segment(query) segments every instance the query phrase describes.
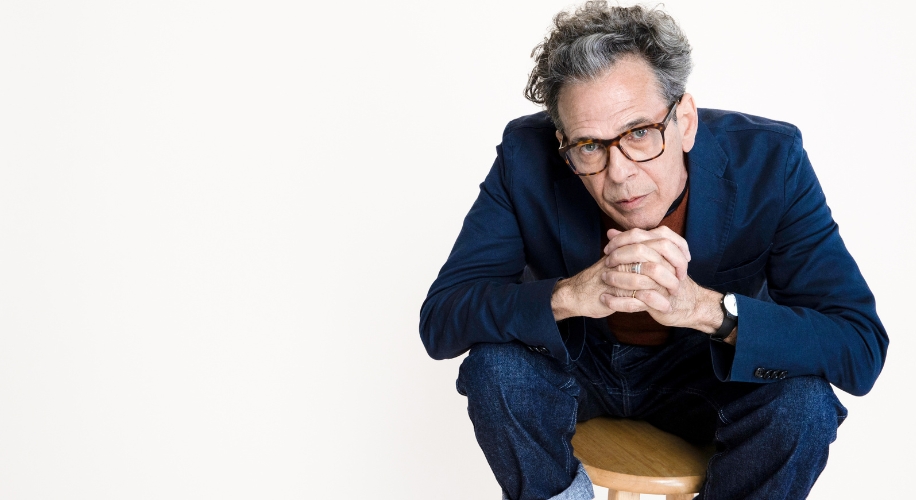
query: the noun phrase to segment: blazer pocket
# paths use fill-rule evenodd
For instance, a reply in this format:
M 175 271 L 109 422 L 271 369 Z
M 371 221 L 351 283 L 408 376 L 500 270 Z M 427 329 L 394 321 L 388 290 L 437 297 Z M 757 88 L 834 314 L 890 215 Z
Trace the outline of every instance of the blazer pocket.
M 714 274 L 715 283 L 719 285 L 748 278 L 758 274 L 765 266 L 767 262 L 772 244 L 770 244 L 764 252 L 749 262 L 727 270 L 717 271 Z

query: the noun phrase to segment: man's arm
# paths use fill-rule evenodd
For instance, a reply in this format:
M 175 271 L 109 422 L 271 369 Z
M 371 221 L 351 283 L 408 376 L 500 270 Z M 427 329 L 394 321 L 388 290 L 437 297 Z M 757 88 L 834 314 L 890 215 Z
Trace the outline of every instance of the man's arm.
M 888 344 L 887 334 L 876 313 L 874 298 L 842 241 L 814 172 L 802 147 L 800 133 L 796 135 L 785 165 L 785 199 L 766 268 L 768 290 L 773 302 L 737 295 L 739 317 L 737 331 L 728 339 L 737 349 L 712 344 L 714 362 L 721 379 L 748 382 L 771 382 L 754 375 L 759 368 L 785 371 L 788 376 L 813 375 L 822 377 L 846 392 L 861 396 L 869 391 L 882 368 Z M 688 277 L 682 280 L 677 290 L 655 283 L 645 283 L 646 278 L 610 269 L 633 258 L 620 255 L 624 249 L 647 244 L 647 238 L 635 231 L 610 236 L 607 284 L 627 289 L 640 289 L 636 296 L 658 322 L 672 326 L 682 326 L 710 333 L 721 323 L 721 293 L 700 287 Z
M 496 161 L 481 187 L 479 196 L 465 219 L 462 229 L 449 257 L 432 286 L 421 310 L 420 334 L 429 354 L 437 360 L 460 355 L 476 343 L 502 343 L 518 340 L 566 363 L 572 359 L 567 347 L 570 336 L 564 337 L 557 323 L 571 317 L 606 317 L 631 302 L 630 307 L 640 301 L 627 297 L 615 298 L 609 307 L 600 297 L 614 291 L 602 281 L 601 273 L 605 270 L 604 258 L 568 279 L 557 277 L 525 283 L 518 282 L 527 263 L 526 253 L 517 212 L 520 208 L 514 204 L 509 187 L 512 181 L 504 151 L 500 145 Z M 557 235 L 537 234 L 540 240 L 549 240 Z M 536 193 L 553 200 L 553 192 Z M 656 255 L 652 259 L 664 261 L 663 257 Z M 538 210 L 551 206 L 545 202 Z
M 462 229 L 449 257 L 432 286 L 421 308 L 420 329 L 421 338 L 430 356 L 436 359 L 452 358 L 466 352 L 475 342 L 503 343 L 515 340 L 540 348 L 566 363 L 568 354 L 559 329 L 552 313 L 550 302 L 554 287 L 559 277 L 525 283 L 519 282 L 526 263 L 525 250 L 515 208 L 510 198 L 503 146 L 499 146 L 496 161 L 481 186 L 479 195 L 464 221 Z
M 888 342 L 887 334 L 877 315 L 874 298 L 852 257 L 844 245 L 821 188 L 802 145 L 801 134 L 797 132 L 785 168 L 785 195 L 784 210 L 775 234 L 766 269 L 769 294 L 773 303 L 737 295 L 739 318 L 739 340 L 729 375 L 731 381 L 758 381 L 753 372 L 759 367 L 783 370 L 790 375 L 819 375 L 841 389 L 855 395 L 863 395 L 871 389 L 884 364 Z

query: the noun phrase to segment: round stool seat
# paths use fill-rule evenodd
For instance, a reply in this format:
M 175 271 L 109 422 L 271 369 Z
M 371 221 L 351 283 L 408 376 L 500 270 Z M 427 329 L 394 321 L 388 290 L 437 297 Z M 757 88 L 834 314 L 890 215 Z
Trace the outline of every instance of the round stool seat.
M 698 492 L 705 478 L 707 462 L 714 452 L 712 445 L 706 448 L 697 447 L 678 437 L 660 430 L 645 421 L 599 417 L 577 425 L 572 442 L 575 456 L 581 461 L 594 484 L 608 488 L 613 492 L 665 494 L 673 498 L 683 494 L 686 499 Z

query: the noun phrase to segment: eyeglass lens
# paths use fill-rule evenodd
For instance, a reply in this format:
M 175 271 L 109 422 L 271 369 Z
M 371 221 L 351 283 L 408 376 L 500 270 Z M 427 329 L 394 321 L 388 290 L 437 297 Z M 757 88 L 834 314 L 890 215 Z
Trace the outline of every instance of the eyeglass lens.
M 654 128 L 645 128 L 632 131 L 620 139 L 620 147 L 624 154 L 634 161 L 644 161 L 659 156 L 664 148 L 664 141 L 662 132 Z M 608 148 L 600 144 L 582 144 L 569 150 L 567 154 L 578 172 L 585 174 L 597 172 L 605 168 L 608 161 Z

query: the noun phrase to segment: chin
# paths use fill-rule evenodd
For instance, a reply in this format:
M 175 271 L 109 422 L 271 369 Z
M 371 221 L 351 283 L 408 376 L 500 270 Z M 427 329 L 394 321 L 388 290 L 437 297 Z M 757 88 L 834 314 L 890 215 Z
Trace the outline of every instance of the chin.
M 625 224 L 620 224 L 629 229 L 637 228 L 645 230 L 650 230 L 656 228 L 660 224 L 663 217 L 654 217 L 647 214 L 633 214 L 630 216 L 625 218 Z

